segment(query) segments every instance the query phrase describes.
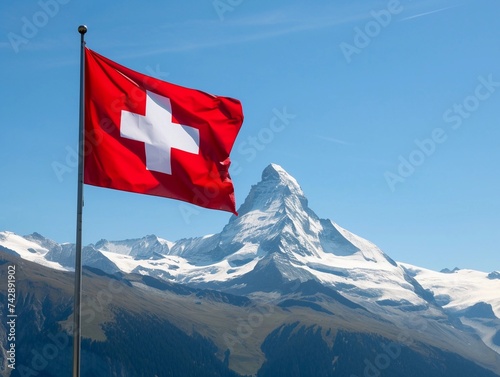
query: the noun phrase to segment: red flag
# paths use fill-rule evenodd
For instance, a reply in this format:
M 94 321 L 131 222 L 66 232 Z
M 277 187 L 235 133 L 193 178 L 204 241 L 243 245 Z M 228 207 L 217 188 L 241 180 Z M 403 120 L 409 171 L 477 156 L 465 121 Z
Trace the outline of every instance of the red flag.
M 243 118 L 241 103 L 235 99 L 213 95 L 165 82 L 139 73 L 118 64 L 86 48 L 85 55 L 85 138 L 84 183 L 91 185 L 138 193 L 165 197 L 186 201 L 203 207 L 236 213 L 233 183 L 228 172 L 230 162 L 229 155 L 242 124 Z

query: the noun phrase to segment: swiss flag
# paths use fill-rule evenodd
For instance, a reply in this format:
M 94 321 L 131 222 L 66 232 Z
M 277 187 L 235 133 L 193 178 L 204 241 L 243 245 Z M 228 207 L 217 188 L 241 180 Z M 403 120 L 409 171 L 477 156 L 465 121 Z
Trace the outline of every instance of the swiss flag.
M 236 213 L 234 188 L 228 172 L 230 162 L 229 155 L 243 121 L 241 102 L 232 98 L 217 96 L 165 82 L 139 73 L 118 64 L 86 48 L 85 53 L 85 138 L 84 183 L 97 186 L 138 193 L 172 198 L 192 203 L 199 206 Z

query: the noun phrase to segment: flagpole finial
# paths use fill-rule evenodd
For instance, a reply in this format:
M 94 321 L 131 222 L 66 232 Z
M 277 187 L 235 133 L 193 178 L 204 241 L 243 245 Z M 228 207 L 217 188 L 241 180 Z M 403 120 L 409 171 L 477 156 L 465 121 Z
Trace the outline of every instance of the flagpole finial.
M 88 31 L 86 30 L 88 30 L 86 25 L 80 25 L 78 28 L 78 32 L 83 35 L 84 34 Z

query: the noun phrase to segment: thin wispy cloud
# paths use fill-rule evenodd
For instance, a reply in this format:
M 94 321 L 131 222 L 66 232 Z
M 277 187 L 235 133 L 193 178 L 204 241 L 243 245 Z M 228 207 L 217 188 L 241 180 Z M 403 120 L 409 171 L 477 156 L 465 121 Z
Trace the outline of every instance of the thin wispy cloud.
M 162 47 L 155 48 L 151 45 L 148 49 L 137 49 L 132 53 L 122 57 L 131 58 L 147 56 L 165 53 L 194 51 L 200 49 L 213 48 L 274 38 L 300 32 L 319 30 L 350 22 L 357 21 L 366 17 L 366 14 L 346 14 L 342 15 L 332 12 L 313 13 L 307 14 L 296 9 L 292 11 L 275 11 L 264 14 L 230 18 L 222 22 L 218 19 L 192 20 L 188 22 L 180 22 L 174 25 L 165 25 L 164 30 L 173 30 L 184 37 L 175 44 L 166 46 L 162 38 Z M 195 28 L 204 28 L 207 36 L 206 40 L 199 40 L 199 34 L 196 40 L 189 40 L 188 34 Z M 181 30 L 187 30 L 186 34 Z
M 398 21 L 400 21 L 400 22 L 414 19 L 422 17 L 429 15 L 447 10 L 458 7 L 456 6 L 449 6 L 451 7 L 447 7 L 438 9 L 431 11 L 426 12 L 417 14 L 415 15 L 409 16 Z
M 350 142 L 345 141 L 340 139 L 335 138 L 321 135 L 315 135 L 319 138 L 323 140 L 337 144 L 349 146 L 353 146 L 354 144 Z
M 63 46 L 67 48 L 71 48 L 71 44 L 66 44 L 61 40 L 51 40 L 40 38 L 35 38 L 32 40 L 28 40 L 28 42 L 24 44 L 12 44 L 8 42 L 0 42 L 0 51 L 5 50 L 7 54 L 11 54 L 13 56 L 21 54 L 28 56 L 32 56 L 42 51 L 46 52 L 50 51 L 51 53 L 56 50 L 61 50 Z M 44 68 L 44 64 L 41 63 L 44 59 L 39 59 L 40 63 L 37 66 L 40 69 Z M 47 56 L 51 56 L 49 53 Z

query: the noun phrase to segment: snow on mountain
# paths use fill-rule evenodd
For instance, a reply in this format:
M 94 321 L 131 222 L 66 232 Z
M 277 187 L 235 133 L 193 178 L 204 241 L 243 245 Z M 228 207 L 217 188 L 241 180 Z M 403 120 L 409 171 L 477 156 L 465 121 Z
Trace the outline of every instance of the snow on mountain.
M 400 264 L 409 270 L 424 288 L 432 290 L 437 301 L 445 308 L 455 312 L 459 312 L 471 307 L 480 302 L 488 303 L 492 306 L 492 310 L 496 317 L 500 318 L 500 279 L 492 279 L 488 277 L 490 274 L 483 272 L 465 269 L 457 270 L 453 273 L 446 273 L 438 272 L 418 267 L 404 263 Z
M 83 252 L 83 263 L 110 273 L 120 271 L 147 274 L 176 282 L 229 288 L 240 287 L 248 290 L 257 289 L 268 280 L 266 290 L 280 289 L 269 282 L 275 281 L 277 285 L 289 281 L 314 279 L 324 284 L 335 287 L 355 301 L 370 302 L 391 306 L 399 304 L 427 308 L 429 304 L 422 288 L 399 266 L 372 243 L 353 234 L 331 221 L 319 218 L 308 206 L 308 202 L 297 181 L 278 165 L 272 163 L 263 172 L 261 181 L 252 187 L 244 203 L 239 209 L 240 216 L 233 216 L 220 234 L 182 240 L 172 243 L 152 235 L 140 239 L 120 241 L 102 240 L 85 248 Z M 69 244 L 61 245 L 35 234 L 26 238 L 25 242 L 43 251 L 37 254 L 37 260 L 61 264 L 64 268 L 72 267 L 74 256 L 74 246 Z
M 36 233 L 23 237 L 10 232 L 0 232 L 0 249 L 12 254 L 13 253 L 18 254 L 21 258 L 56 269 L 70 271 L 74 270 L 75 256 L 75 245 L 70 243 L 59 244 Z M 84 265 L 99 269 L 111 273 L 119 272 L 119 268 L 114 264 L 92 245 L 84 247 L 82 251 L 82 262 Z
M 4 251 L 10 254 L 17 254 L 23 259 L 37 263 L 58 270 L 70 270 L 69 268 L 65 267 L 58 262 L 45 259 L 50 250 L 51 243 L 41 244 L 34 241 L 37 238 L 41 238 L 45 240 L 42 236 L 36 233 L 30 236 L 23 237 L 7 231 L 0 232 L 0 251 Z
M 221 233 L 171 242 L 151 235 L 138 239 L 119 241 L 102 240 L 93 245 L 86 246 L 83 251 L 83 263 L 110 273 L 119 272 L 136 273 L 176 282 L 243 293 L 262 291 L 278 291 L 288 282 L 314 280 L 334 289 L 349 299 L 375 312 L 398 315 L 407 311 L 418 311 L 425 317 L 446 321 L 450 315 L 457 318 L 480 335 L 486 344 L 500 353 L 500 323 L 500 274 L 489 274 L 468 270 L 459 270 L 452 273 L 440 273 L 405 264 L 396 263 L 374 244 L 350 232 L 328 219 L 320 219 L 308 206 L 308 201 L 297 181 L 278 165 L 272 163 L 263 172 L 261 181 L 252 187 L 245 201 L 238 211 L 240 216 L 232 216 Z M 23 258 L 58 269 L 70 269 L 74 262 L 74 244 L 58 244 L 35 233 L 24 238 L 5 231 L 0 236 L 0 250 L 17 253 Z
M 401 264 L 415 277 L 423 287 L 432 291 L 436 300 L 448 313 L 459 318 L 463 324 L 474 329 L 482 339 L 484 343 L 500 354 L 500 343 L 496 339 L 500 333 L 500 281 L 497 271 L 489 273 L 465 269 L 455 269 L 451 272 L 443 273 L 422 268 L 407 264 Z
M 159 238 L 154 235 L 149 235 L 140 239 L 136 239 L 120 241 L 115 241 L 101 240 L 95 244 L 95 248 L 101 251 L 105 251 L 117 254 L 129 255 L 137 259 L 161 259 L 163 255 L 167 255 L 173 243 L 163 239 Z
M 206 237 L 178 241 L 172 246 L 170 255 L 182 257 L 196 266 L 189 271 L 182 270 L 182 281 L 194 283 L 221 281 L 229 288 L 233 282 L 239 287 L 259 283 L 264 275 L 269 279 L 269 274 L 276 274 L 277 281 L 309 280 L 315 279 L 325 284 L 336 287 L 352 299 L 365 302 L 369 300 L 385 303 L 411 303 L 417 306 L 427 307 L 428 303 L 407 273 L 372 243 L 353 234 L 329 220 L 320 219 L 308 206 L 308 202 L 297 181 L 278 165 L 271 164 L 264 171 L 260 182 L 252 187 L 244 203 L 238 210 L 239 217 L 233 216 L 221 233 Z M 270 289 L 276 288 L 268 284 Z

